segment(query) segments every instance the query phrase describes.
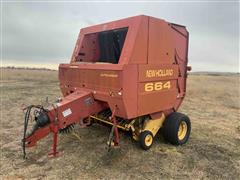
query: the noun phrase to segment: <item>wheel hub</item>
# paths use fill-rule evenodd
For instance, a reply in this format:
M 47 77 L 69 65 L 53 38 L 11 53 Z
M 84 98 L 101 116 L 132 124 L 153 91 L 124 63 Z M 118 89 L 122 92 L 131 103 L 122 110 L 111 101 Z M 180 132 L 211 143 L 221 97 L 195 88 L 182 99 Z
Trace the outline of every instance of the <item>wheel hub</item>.
M 149 133 L 145 138 L 145 142 L 146 146 L 150 146 L 152 143 L 153 139 L 151 135 Z
M 185 137 L 187 133 L 187 125 L 185 121 L 182 121 L 179 126 L 178 132 L 178 136 L 179 140 L 183 140 Z

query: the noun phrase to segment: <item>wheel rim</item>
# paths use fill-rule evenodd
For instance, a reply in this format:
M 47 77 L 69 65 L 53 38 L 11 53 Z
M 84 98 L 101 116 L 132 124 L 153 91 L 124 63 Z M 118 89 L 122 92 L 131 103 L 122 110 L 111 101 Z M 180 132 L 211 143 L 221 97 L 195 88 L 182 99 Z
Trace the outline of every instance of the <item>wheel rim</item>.
M 151 145 L 153 141 L 153 137 L 149 134 L 145 137 L 145 145 L 147 146 L 151 146 Z
M 178 133 L 178 138 L 179 140 L 183 140 L 185 137 L 187 133 L 187 123 L 184 121 L 182 121 L 179 126 Z

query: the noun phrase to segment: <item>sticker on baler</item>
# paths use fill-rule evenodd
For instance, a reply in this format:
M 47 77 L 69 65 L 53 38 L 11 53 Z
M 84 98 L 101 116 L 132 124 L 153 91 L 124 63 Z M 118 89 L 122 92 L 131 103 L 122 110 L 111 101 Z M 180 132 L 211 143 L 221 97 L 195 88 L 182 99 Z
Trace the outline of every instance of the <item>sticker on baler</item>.
M 103 73 L 99 75 L 101 76 L 99 77 L 104 77 L 117 78 L 118 76 L 118 74 L 111 74 L 107 73 Z
M 72 115 L 72 112 L 70 108 L 68 108 L 68 109 L 62 112 L 63 116 L 66 117 L 70 115 L 71 113 Z

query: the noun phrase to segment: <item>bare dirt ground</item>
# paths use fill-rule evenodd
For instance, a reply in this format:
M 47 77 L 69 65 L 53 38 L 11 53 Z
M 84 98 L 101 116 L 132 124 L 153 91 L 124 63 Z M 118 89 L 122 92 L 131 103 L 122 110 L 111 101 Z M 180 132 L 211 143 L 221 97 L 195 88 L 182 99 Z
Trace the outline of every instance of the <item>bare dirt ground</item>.
M 2 70 L 1 91 L 1 107 L 0 142 L 1 150 L 0 179 L 83 179 L 240 179 L 240 84 L 239 75 L 221 75 L 217 76 L 201 75 L 190 75 L 188 79 L 187 96 L 179 112 L 185 113 L 191 118 L 192 126 L 192 131 L 188 144 L 177 147 L 166 143 L 161 135 L 157 135 L 152 148 L 148 151 L 144 151 L 139 148 L 138 143 L 133 141 L 130 136 L 121 132 L 121 148 L 107 153 L 106 144 L 110 128 L 102 126 L 96 124 L 86 129 L 75 128 L 74 133 L 60 136 L 58 149 L 62 154 L 59 158 L 48 159 L 47 154 L 51 148 L 52 136 L 49 136 L 41 141 L 34 149 L 27 150 L 28 154 L 28 160 L 23 160 L 22 155 L 21 142 L 23 130 L 23 114 L 21 110 L 21 104 L 37 104 L 45 101 L 45 97 L 48 96 L 50 101 L 54 101 L 56 97 L 61 96 L 58 86 L 57 71 L 19 70 L 7 70 Z

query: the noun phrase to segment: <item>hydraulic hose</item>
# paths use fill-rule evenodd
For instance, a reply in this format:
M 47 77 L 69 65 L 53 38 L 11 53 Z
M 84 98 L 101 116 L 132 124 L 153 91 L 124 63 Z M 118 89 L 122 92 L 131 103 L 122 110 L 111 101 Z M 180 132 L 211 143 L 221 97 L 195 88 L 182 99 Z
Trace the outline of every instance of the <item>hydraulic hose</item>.
M 34 108 L 38 110 L 39 112 L 43 112 L 43 111 L 47 112 L 48 111 L 44 109 L 43 106 L 39 105 L 31 105 L 25 108 L 26 109 L 24 121 L 24 129 L 22 142 L 23 156 L 24 160 L 26 157 L 26 143 L 25 145 L 26 140 L 27 130 L 30 116 L 32 108 Z

